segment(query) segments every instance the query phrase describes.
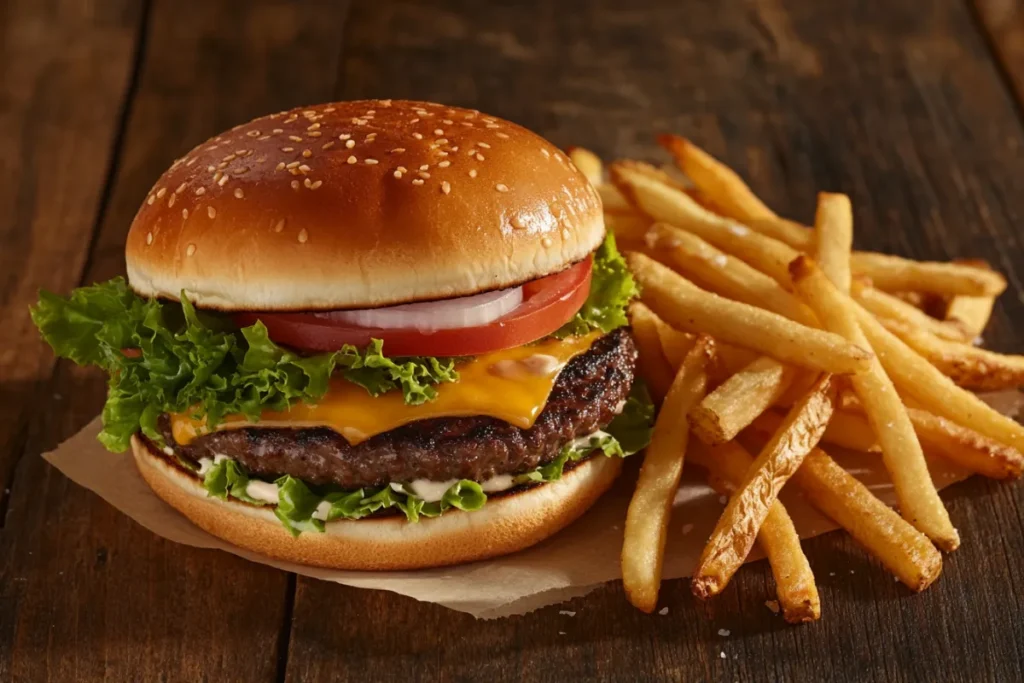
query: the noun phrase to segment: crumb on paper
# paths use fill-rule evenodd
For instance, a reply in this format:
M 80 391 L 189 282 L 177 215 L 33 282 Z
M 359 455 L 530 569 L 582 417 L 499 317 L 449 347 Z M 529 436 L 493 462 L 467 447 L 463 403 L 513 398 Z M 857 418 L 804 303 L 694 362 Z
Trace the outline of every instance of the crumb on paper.
M 689 523 L 683 525 L 682 530 L 682 534 L 684 535 L 689 534 L 693 529 L 695 524 Z
M 663 616 L 668 614 L 669 610 L 669 607 L 665 607 L 660 610 L 659 610 L 658 614 Z
M 776 600 L 768 600 L 764 602 L 768 609 L 772 611 L 773 614 L 778 614 L 780 611 L 780 603 Z
M 572 617 L 576 615 L 576 611 L 566 610 L 560 610 L 559 613 L 561 615 L 565 615 L 571 617 Z
M 731 630 L 722 628 L 717 631 L 718 635 L 723 637 L 727 637 L 731 634 Z
M 725 659 L 727 658 L 727 654 L 723 651 L 720 652 L 720 657 L 721 659 Z

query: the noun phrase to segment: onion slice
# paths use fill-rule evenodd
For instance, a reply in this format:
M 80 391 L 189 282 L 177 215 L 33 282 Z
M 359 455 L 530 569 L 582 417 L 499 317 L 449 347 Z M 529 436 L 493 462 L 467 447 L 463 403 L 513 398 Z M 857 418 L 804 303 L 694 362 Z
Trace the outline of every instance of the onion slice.
M 317 313 L 316 317 L 343 322 L 361 327 L 385 329 L 414 329 L 422 331 L 431 331 L 473 327 L 488 324 L 510 313 L 523 302 L 523 287 L 512 288 L 465 297 L 371 309 Z

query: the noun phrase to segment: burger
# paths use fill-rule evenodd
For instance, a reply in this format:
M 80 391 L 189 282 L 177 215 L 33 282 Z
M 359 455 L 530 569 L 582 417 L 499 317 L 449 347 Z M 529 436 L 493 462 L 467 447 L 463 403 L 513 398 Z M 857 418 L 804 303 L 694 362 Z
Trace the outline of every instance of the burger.
M 515 124 L 475 111 L 425 102 L 370 100 L 320 105 L 264 116 L 206 141 L 173 163 L 149 191 L 130 228 L 125 246 L 127 277 L 74 290 L 67 298 L 44 291 L 30 313 L 57 356 L 105 369 L 110 379 L 99 439 L 111 451 L 131 451 L 140 474 L 157 495 L 201 528 L 238 546 L 279 559 L 342 569 L 403 569 L 454 564 L 509 553 L 539 542 L 578 518 L 612 484 L 626 456 L 647 444 L 653 407 L 634 377 L 636 352 L 624 310 L 638 290 L 603 223 L 601 202 L 593 187 L 557 147 Z

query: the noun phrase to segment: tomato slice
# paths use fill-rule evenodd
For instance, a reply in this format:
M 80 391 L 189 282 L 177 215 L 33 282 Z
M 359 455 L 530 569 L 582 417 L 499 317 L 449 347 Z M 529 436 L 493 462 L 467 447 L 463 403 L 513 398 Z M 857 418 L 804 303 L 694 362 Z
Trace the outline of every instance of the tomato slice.
M 240 312 L 233 315 L 237 323 L 246 327 L 262 320 L 274 342 L 304 350 L 321 352 L 337 350 L 347 343 L 363 348 L 374 339 L 382 339 L 384 351 L 390 356 L 455 356 L 476 355 L 492 351 L 520 346 L 551 334 L 569 320 L 583 305 L 590 291 L 592 259 L 588 258 L 562 272 L 523 284 L 524 302 L 506 316 L 484 325 L 429 331 L 413 329 L 389 329 L 361 327 L 307 313 Z

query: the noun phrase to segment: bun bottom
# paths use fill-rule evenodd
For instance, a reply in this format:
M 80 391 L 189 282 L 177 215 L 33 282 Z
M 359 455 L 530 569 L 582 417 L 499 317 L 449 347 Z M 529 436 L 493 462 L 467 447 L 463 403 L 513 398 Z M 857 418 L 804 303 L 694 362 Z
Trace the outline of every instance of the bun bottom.
M 209 497 L 199 481 L 157 454 L 139 436 L 132 437 L 132 449 L 139 472 L 153 491 L 203 530 L 243 548 L 277 559 L 320 567 L 351 570 L 402 570 L 452 565 L 509 554 L 542 541 L 576 520 L 609 488 L 621 470 L 622 460 L 614 457 L 595 456 L 566 471 L 561 479 L 531 488 L 491 496 L 482 509 L 470 512 L 455 510 L 410 524 L 401 516 L 327 522 L 325 533 L 304 533 L 295 539 L 269 509 L 240 502 Z

